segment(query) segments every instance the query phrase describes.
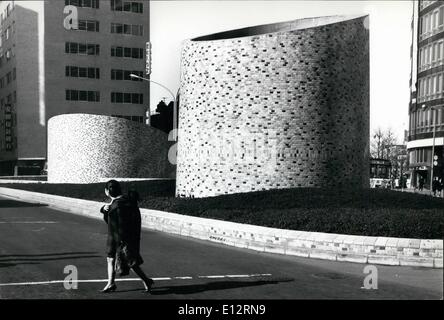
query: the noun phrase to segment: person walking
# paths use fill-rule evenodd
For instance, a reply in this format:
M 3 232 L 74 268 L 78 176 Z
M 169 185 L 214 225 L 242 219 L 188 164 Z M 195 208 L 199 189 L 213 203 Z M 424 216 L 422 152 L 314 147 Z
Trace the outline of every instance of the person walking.
M 423 191 L 424 183 L 424 179 L 421 175 L 419 178 L 419 191 Z
M 438 177 L 435 177 L 433 181 L 432 182 L 432 188 L 433 196 L 436 197 L 437 191 L 438 193 L 440 183 L 438 179 Z
M 443 193 L 444 186 L 443 183 L 443 179 L 441 178 L 439 179 L 438 188 L 438 193 L 439 197 L 443 197 L 444 196 Z
M 104 289 L 100 292 L 107 293 L 115 291 L 117 287 L 115 283 L 116 269 L 116 260 L 121 261 L 120 256 L 124 256 L 127 267 L 131 268 L 139 277 L 143 282 L 146 292 L 150 294 L 154 281 L 146 276 L 140 266 L 143 262 L 140 252 L 141 218 L 137 202 L 139 200 L 136 192 L 132 191 L 126 196 L 123 195 L 119 182 L 115 180 L 110 180 L 105 185 L 105 195 L 111 199 L 111 203 L 104 205 L 100 210 L 104 219 L 108 226 L 107 247 L 107 260 L 108 282 Z

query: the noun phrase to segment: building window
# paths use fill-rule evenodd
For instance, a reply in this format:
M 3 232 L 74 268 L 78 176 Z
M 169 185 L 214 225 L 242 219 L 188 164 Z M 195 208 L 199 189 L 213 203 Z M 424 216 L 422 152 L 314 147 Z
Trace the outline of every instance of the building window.
M 143 3 L 139 2 L 126 1 L 120 0 L 111 0 L 111 10 L 116 11 L 123 11 L 137 13 L 143 13 Z
M 420 79 L 419 82 L 418 101 L 419 103 L 436 99 L 440 99 L 444 97 L 444 73 L 441 72 L 425 78 Z
M 93 20 L 79 20 L 78 23 L 78 30 L 85 31 L 95 32 L 99 32 L 99 21 Z
M 111 33 L 122 34 L 132 35 L 139 36 L 143 36 L 143 25 L 119 24 L 121 23 L 111 23 Z
M 13 73 L 12 74 L 13 80 L 16 80 L 16 68 L 13 68 Z
M 111 49 L 111 56 L 116 57 L 121 57 L 139 59 L 143 59 L 144 57 L 144 50 L 141 48 L 134 48 L 124 47 L 112 46 Z
M 99 68 L 89 67 L 66 66 L 65 69 L 65 75 L 68 77 L 78 77 L 94 79 L 100 79 L 100 70 Z
M 98 9 L 99 7 L 99 0 L 65 0 L 65 5 L 72 5 L 78 7 L 91 8 Z
M 99 102 L 100 100 L 100 92 L 98 91 L 75 90 L 73 90 L 67 89 L 65 92 L 66 94 L 66 100 L 71 101 L 82 101 L 95 102 Z
M 423 40 L 435 34 L 444 30 L 444 6 L 440 6 L 442 7 L 438 8 L 431 12 L 426 14 L 420 18 L 419 29 L 420 27 L 420 35 L 419 40 Z
M 139 104 L 143 104 L 143 94 L 135 93 L 129 93 L 115 92 L 111 92 L 111 102 L 114 103 L 120 103 Z
M 68 53 L 72 54 L 89 55 L 99 55 L 100 53 L 100 45 L 97 44 L 83 43 L 66 42 L 65 45 L 65 52 Z
M 117 115 L 111 115 L 111 117 L 123 118 L 124 119 L 130 120 L 136 122 L 143 123 L 143 118 L 145 117 L 141 116 L 133 116 Z
M 140 77 L 143 77 L 143 71 L 133 71 L 125 70 L 111 69 L 111 80 L 124 80 L 139 81 L 143 81 L 142 79 L 134 78 L 130 77 L 130 74 L 134 74 Z
M 12 73 L 10 72 L 9 71 L 6 75 L 6 84 L 9 84 L 12 80 Z

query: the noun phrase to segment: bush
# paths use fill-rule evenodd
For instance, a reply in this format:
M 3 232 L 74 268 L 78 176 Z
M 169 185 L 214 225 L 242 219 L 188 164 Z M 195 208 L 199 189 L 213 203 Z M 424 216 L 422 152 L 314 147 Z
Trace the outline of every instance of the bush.
M 124 193 L 131 187 L 138 190 L 141 198 L 140 207 L 153 209 L 201 217 L 278 228 L 298 230 L 371 236 L 439 239 L 443 239 L 443 227 L 444 199 L 417 194 L 386 190 L 370 189 L 351 190 L 347 189 L 336 189 L 296 188 L 234 194 L 207 198 L 174 198 L 175 182 L 170 180 L 153 180 L 122 183 Z M 104 183 L 86 185 L 70 184 L 11 184 L 3 186 L 8 187 L 105 202 Z

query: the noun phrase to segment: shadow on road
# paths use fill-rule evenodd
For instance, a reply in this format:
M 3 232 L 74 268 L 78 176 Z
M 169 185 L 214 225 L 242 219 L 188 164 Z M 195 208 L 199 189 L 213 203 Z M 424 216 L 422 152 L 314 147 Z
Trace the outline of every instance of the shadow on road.
M 0 268 L 5 267 L 11 267 L 19 265 L 28 264 L 40 264 L 40 262 L 48 261 L 61 260 L 68 260 L 79 259 L 92 258 L 103 257 L 96 252 L 68 252 L 66 253 L 54 253 L 46 254 L 14 255 L 6 255 L 0 256 Z
M 295 279 L 288 279 L 278 280 L 274 279 L 274 280 L 243 281 L 223 281 L 211 282 L 202 284 L 198 284 L 175 286 L 158 287 L 154 286 L 152 290 L 151 295 L 169 295 L 173 294 L 180 295 L 194 294 L 209 291 L 223 290 L 239 288 L 259 286 L 264 285 L 277 284 L 283 282 L 291 282 Z M 140 291 L 140 289 L 135 290 L 117 290 L 121 292 Z
M 26 207 L 42 207 L 47 206 L 46 204 L 42 204 L 30 203 L 12 200 L 0 200 L 0 208 L 7 208 Z

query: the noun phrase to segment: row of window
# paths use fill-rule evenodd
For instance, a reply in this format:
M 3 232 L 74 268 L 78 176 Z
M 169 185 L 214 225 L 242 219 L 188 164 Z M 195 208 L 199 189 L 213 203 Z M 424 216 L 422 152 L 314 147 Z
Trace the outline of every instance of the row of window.
M 78 7 L 92 8 L 97 9 L 99 8 L 99 0 L 65 0 L 65 6 L 70 5 Z
M 409 152 L 409 162 L 410 164 L 423 163 L 430 163 L 431 159 L 431 148 L 418 148 L 420 149 L 415 149 Z
M 143 13 L 143 3 L 139 2 L 128 1 L 118 0 L 111 0 L 111 10 L 116 11 L 123 11 L 137 13 Z
M 114 103 L 124 103 L 139 104 L 143 104 L 143 94 L 137 93 L 130 93 L 116 92 L 112 92 L 111 95 L 111 102 Z
M 65 75 L 68 77 L 79 77 L 83 78 L 100 79 L 100 70 L 99 68 L 89 67 L 66 66 L 65 69 Z
M 100 92 L 98 91 L 77 90 L 72 90 L 68 89 L 65 91 L 66 95 L 66 100 L 71 101 L 82 101 L 95 102 L 99 102 L 100 100 Z
M 444 92 L 444 85 L 443 83 L 444 73 L 439 73 L 423 78 L 419 79 L 418 98 L 419 103 L 426 101 L 437 99 L 442 97 Z
M 419 32 L 420 36 L 419 35 L 419 40 L 423 40 L 439 32 L 444 31 L 444 5 L 426 14 L 420 18 L 419 28 L 420 28 Z
M 143 13 L 143 3 L 141 2 L 128 1 L 116 0 L 111 0 L 110 2 L 111 6 L 111 10 L 116 11 L 123 11 L 137 13 Z M 95 9 L 99 9 L 99 0 L 65 0 L 65 5 L 71 5 L 79 7 L 91 8 Z
M 116 115 L 111 115 L 111 117 L 114 117 L 121 118 L 137 122 L 142 123 L 143 123 L 143 121 L 144 117 L 142 116 L 132 116 Z
M 14 142 L 16 145 L 16 137 L 13 137 L 13 127 L 17 125 L 17 119 L 15 115 L 12 111 L 11 103 L 16 103 L 17 99 L 16 90 L 14 93 L 7 96 L 7 100 L 5 105 L 5 99 L 3 98 L 0 99 L 0 105 L 3 112 L 4 109 L 4 121 L 1 123 L 4 128 L 4 138 L 1 142 L 1 150 L 11 151 L 14 147 Z
M 85 31 L 95 32 L 99 32 L 99 21 L 93 20 L 78 20 L 78 30 Z
M 440 40 L 433 42 L 426 46 L 420 48 L 419 53 L 419 72 L 444 64 L 444 40 L 440 39 Z
M 143 81 L 142 79 L 134 78 L 130 76 L 130 74 L 134 74 L 140 77 L 143 77 L 143 71 L 133 71 L 127 70 L 111 69 L 111 80 L 126 80 L 139 81 Z
M 65 45 L 65 53 L 77 54 L 92 55 L 99 55 L 100 53 L 100 44 L 80 43 L 70 42 L 66 42 Z
M 142 48 L 134 48 L 117 46 L 113 46 L 112 48 L 111 46 L 111 56 L 118 57 L 123 57 L 139 59 L 143 59 L 144 57 L 144 49 Z
M 65 69 L 65 75 L 68 77 L 75 77 L 95 79 L 100 79 L 100 68 L 90 67 L 66 66 Z M 140 77 L 143 77 L 143 71 L 111 69 L 111 80 L 124 80 L 139 81 L 143 81 L 142 79 L 134 78 L 129 75 L 134 74 Z M 15 78 L 15 68 L 14 70 L 14 80 Z
M 441 107 L 436 110 L 428 109 L 419 109 L 415 112 L 411 113 L 410 118 L 410 132 L 414 132 L 419 133 L 427 131 L 431 131 L 434 125 L 441 126 L 439 125 L 444 125 L 444 112 Z
M 11 71 L 13 72 L 8 72 L 4 77 L 0 78 L 0 89 L 3 88 L 14 80 L 16 80 L 16 68 L 15 68 Z
M 132 35 L 139 36 L 143 36 L 143 25 L 122 24 L 120 24 L 122 23 L 111 23 L 111 33 L 122 34 Z
M 87 55 L 100 55 L 100 44 L 81 43 L 69 42 L 65 42 L 65 53 Z M 140 59 L 144 59 L 144 52 L 143 48 L 136 48 L 116 46 L 111 46 L 111 56 L 116 57 L 122 57 Z
M 65 92 L 66 96 L 66 100 L 71 101 L 81 101 L 96 102 L 100 102 L 100 91 L 77 90 L 67 89 Z M 139 104 L 143 104 L 143 94 L 136 93 L 111 92 L 111 103 L 122 103 Z
M 143 25 L 137 25 L 117 23 L 111 23 L 111 33 L 132 35 L 139 36 L 143 36 Z M 99 21 L 95 20 L 78 20 L 78 30 L 84 31 L 95 32 L 100 32 L 100 25 Z M 7 40 L 9 38 L 10 30 L 9 26 L 4 33 Z

